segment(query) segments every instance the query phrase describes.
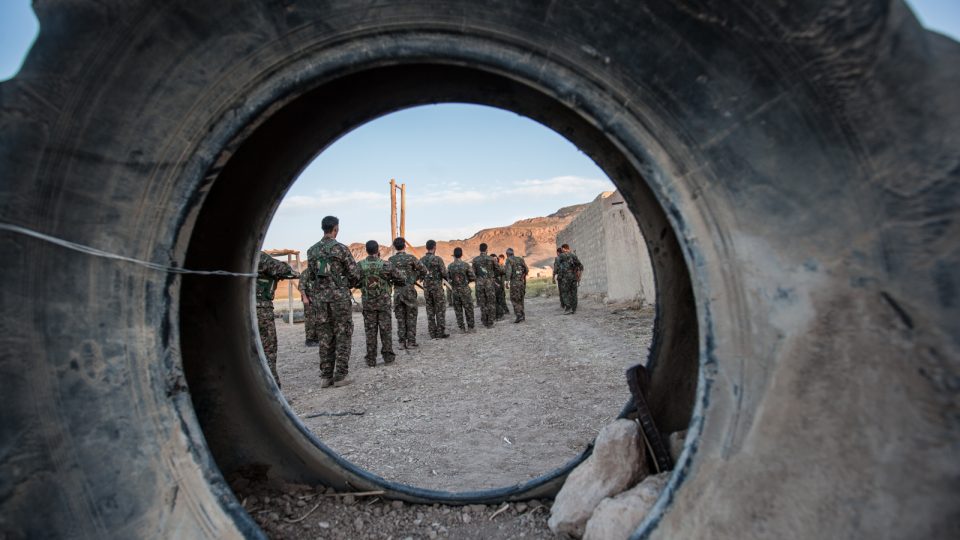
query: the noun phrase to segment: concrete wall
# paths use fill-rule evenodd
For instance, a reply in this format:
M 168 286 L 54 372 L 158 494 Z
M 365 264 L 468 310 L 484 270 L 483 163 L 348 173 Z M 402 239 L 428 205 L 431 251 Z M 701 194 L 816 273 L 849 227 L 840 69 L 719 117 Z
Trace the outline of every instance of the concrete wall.
M 655 288 L 652 268 L 644 239 L 635 220 L 618 192 L 605 192 L 600 195 L 557 235 L 557 245 L 568 243 L 584 265 L 584 270 L 579 290 L 583 294 L 598 294 L 612 301 L 624 301 L 639 300 L 645 304 L 655 302 Z

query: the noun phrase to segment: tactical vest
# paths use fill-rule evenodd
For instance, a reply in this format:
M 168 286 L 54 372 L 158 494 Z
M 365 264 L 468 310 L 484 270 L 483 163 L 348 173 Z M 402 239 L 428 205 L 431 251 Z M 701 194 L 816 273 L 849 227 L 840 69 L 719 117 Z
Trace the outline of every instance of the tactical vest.
M 469 281 L 467 276 L 466 269 L 460 265 L 456 265 L 448 269 L 448 275 L 451 281 L 454 286 L 463 286 L 467 285 Z
M 516 279 L 523 278 L 523 265 L 519 263 L 521 259 L 518 257 L 512 257 L 508 260 L 511 264 L 511 276 L 507 276 Z
M 318 280 L 321 278 L 331 278 L 337 287 L 342 287 L 341 280 L 341 276 L 332 274 L 332 269 L 333 261 L 337 259 L 331 253 L 333 247 L 338 243 L 331 238 L 329 242 L 321 240 L 316 251 L 317 256 L 312 258 L 308 252 L 310 270 L 314 280 Z
M 389 284 L 385 282 L 383 275 L 384 262 L 380 259 L 374 260 L 364 259 L 358 263 L 361 273 L 361 289 L 364 297 L 373 296 L 378 296 L 389 291 Z
M 434 259 L 439 257 L 435 255 L 427 255 L 427 264 L 424 264 L 428 267 L 429 273 L 429 279 L 435 281 L 439 281 L 443 279 L 441 271 L 442 265 L 442 261 L 439 261 L 439 265 L 434 263 Z
M 397 269 L 404 278 L 405 286 L 410 286 L 415 284 L 417 280 L 417 277 L 415 269 L 411 268 L 407 261 L 412 258 L 416 261 L 415 257 L 405 253 L 401 253 L 394 257 L 398 259 L 395 265 Z
M 259 302 L 261 300 L 272 301 L 274 298 L 275 292 L 278 282 L 275 280 L 267 278 L 256 278 L 256 298 Z
M 482 262 L 475 267 L 476 276 L 478 279 L 482 278 L 491 277 L 495 277 L 495 272 L 491 272 L 489 268 L 488 268 L 492 263 L 489 256 L 485 255 L 482 256 L 488 259 L 488 260 Z

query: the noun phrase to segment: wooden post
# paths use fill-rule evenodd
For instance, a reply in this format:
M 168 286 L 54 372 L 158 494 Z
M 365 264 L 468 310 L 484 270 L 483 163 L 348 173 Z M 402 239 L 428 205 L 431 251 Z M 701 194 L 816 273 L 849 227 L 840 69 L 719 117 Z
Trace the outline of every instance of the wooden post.
M 406 238 L 405 231 L 405 183 L 403 183 L 400 188 L 401 192 L 400 218 L 400 232 L 399 236 Z
M 390 179 L 390 206 L 391 210 L 390 221 L 390 236 L 387 242 L 392 242 L 396 236 L 397 224 L 396 199 L 396 184 L 395 179 Z

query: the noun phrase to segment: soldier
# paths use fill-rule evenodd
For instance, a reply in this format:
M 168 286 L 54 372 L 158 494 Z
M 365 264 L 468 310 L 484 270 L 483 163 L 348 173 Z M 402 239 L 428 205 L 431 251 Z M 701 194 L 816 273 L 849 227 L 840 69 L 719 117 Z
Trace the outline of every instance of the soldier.
M 419 260 L 426 270 L 426 274 L 423 280 L 423 287 L 425 298 L 425 305 L 428 321 L 428 331 L 431 339 L 449 338 L 445 330 L 445 315 L 446 305 L 443 285 L 447 278 L 447 271 L 443 260 L 435 254 L 436 244 L 435 240 L 427 240 L 426 245 L 427 253 Z
M 510 293 L 510 298 L 514 311 L 516 317 L 514 323 L 518 323 L 525 320 L 524 300 L 526 280 L 529 270 L 523 258 L 515 255 L 512 247 L 506 250 L 507 256 L 505 267 L 505 271 L 508 281 Z
M 497 263 L 497 275 L 495 279 L 496 285 L 496 320 L 502 320 L 509 312 L 506 301 L 505 282 L 505 277 L 504 264 L 505 256 L 502 254 L 499 255 L 491 254 L 495 259 Z
M 452 297 L 451 301 L 455 314 L 458 326 L 462 332 L 474 332 L 475 321 L 474 316 L 474 307 L 468 283 L 476 281 L 476 276 L 471 266 L 461 260 L 463 253 L 462 248 L 458 247 L 453 250 L 454 261 L 447 268 L 448 278 L 452 285 Z M 466 327 L 464 323 L 464 315 L 466 319 Z
M 559 259 L 562 252 L 562 248 L 558 247 L 556 250 L 556 256 L 553 263 L 553 274 L 551 279 L 553 284 L 557 284 L 557 280 L 559 273 Z M 566 306 L 564 302 L 564 296 L 560 294 L 560 300 L 561 306 L 566 312 Z
M 300 275 L 287 264 L 277 260 L 265 252 L 261 251 L 258 263 L 258 276 L 256 280 L 256 308 L 260 338 L 270 371 L 279 389 L 281 385 L 276 367 L 277 353 L 277 340 L 273 301 L 276 288 L 279 280 L 296 278 Z
M 366 362 L 369 367 L 376 367 L 377 345 L 377 337 L 379 332 L 381 344 L 381 352 L 385 364 L 392 364 L 396 358 L 392 344 L 391 295 L 393 285 L 404 285 L 404 278 L 391 263 L 380 258 L 378 241 L 370 240 L 364 245 L 368 256 L 358 263 L 359 284 L 362 292 L 362 310 L 366 343 Z
M 323 238 L 306 252 L 313 280 L 310 286 L 315 298 L 309 298 L 317 311 L 321 388 L 351 384 L 348 377 L 353 328 L 352 311 L 352 295 L 350 288 L 356 286 L 358 279 L 356 263 L 346 245 L 336 241 L 339 230 L 339 219 L 333 216 L 327 216 L 322 219 Z
M 423 265 L 412 255 L 405 252 L 406 243 L 404 238 L 398 236 L 393 243 L 394 249 L 398 252 L 388 259 L 404 278 L 404 284 L 395 288 L 394 295 L 394 311 L 397 321 L 399 342 L 401 347 L 406 349 L 418 346 L 416 342 L 417 302 L 417 294 L 415 286 L 418 279 L 423 279 L 427 272 Z
M 576 312 L 578 300 L 578 286 L 583 270 L 583 266 L 575 254 L 571 252 L 569 245 L 564 244 L 561 246 L 562 252 L 559 258 L 558 265 L 560 269 L 559 280 L 559 288 L 563 304 L 565 307 L 565 313 L 573 314 Z
M 304 306 L 304 318 L 305 340 L 304 344 L 309 347 L 318 345 L 317 328 L 317 317 L 315 305 L 309 301 L 311 294 L 310 285 L 312 278 L 308 266 L 300 275 L 300 279 L 297 286 L 301 296 Z
M 486 253 L 487 243 L 481 243 L 479 247 L 481 253 L 471 261 L 476 278 L 476 290 L 478 302 L 481 312 L 481 320 L 484 326 L 489 328 L 494 325 L 496 305 L 496 278 L 499 271 L 496 259 Z

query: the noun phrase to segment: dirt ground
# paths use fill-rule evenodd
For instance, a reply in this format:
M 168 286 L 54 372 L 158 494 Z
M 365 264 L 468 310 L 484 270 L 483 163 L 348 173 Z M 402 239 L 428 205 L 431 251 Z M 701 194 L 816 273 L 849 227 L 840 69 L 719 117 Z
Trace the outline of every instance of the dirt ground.
M 617 415 L 629 396 L 623 372 L 636 362 L 645 362 L 652 334 L 653 308 L 633 309 L 582 298 L 576 315 L 564 315 L 557 298 L 531 298 L 526 303 L 526 322 L 514 325 L 512 313 L 489 330 L 479 325 L 475 334 L 460 333 L 451 310 L 447 310 L 448 339 L 431 340 L 427 334 L 425 312 L 421 306 L 418 319 L 418 350 L 400 351 L 394 335 L 397 363 L 367 367 L 361 314 L 356 313 L 350 369 L 351 386 L 320 389 L 317 348 L 304 346 L 304 325 L 277 322 L 279 343 L 278 368 L 286 400 L 299 417 L 326 445 L 356 465 L 389 480 L 423 488 L 463 492 L 524 482 L 560 467 L 584 450 L 602 427 Z M 246 507 L 271 537 L 380 538 L 431 538 L 438 536 L 462 538 L 552 538 L 546 526 L 549 501 L 514 504 L 490 520 L 498 506 L 445 507 L 415 506 L 374 499 L 344 500 L 338 496 L 324 496 L 307 487 L 268 485 L 235 478 L 238 494 L 247 500 Z M 318 504 L 307 520 L 290 523 Z M 313 416 L 322 413 L 349 413 L 343 416 Z
M 526 321 L 514 325 L 512 314 L 489 329 L 479 326 L 474 334 L 462 334 L 456 326 L 452 311 L 447 309 L 450 339 L 430 340 L 423 307 L 418 314 L 418 349 L 401 351 L 396 342 L 397 363 L 370 368 L 364 363 L 365 345 L 361 314 L 356 313 L 350 369 L 351 386 L 319 388 L 318 350 L 304 345 L 303 325 L 278 323 L 278 367 L 284 396 L 306 426 L 333 450 L 355 464 L 386 479 L 423 488 L 456 491 L 501 487 L 523 482 L 560 467 L 583 451 L 603 426 L 616 416 L 629 397 L 623 371 L 646 358 L 652 328 L 653 310 L 628 310 L 585 299 L 575 315 L 564 315 L 557 300 L 535 298 L 527 302 Z M 308 416 L 320 413 L 356 413 L 343 416 Z

